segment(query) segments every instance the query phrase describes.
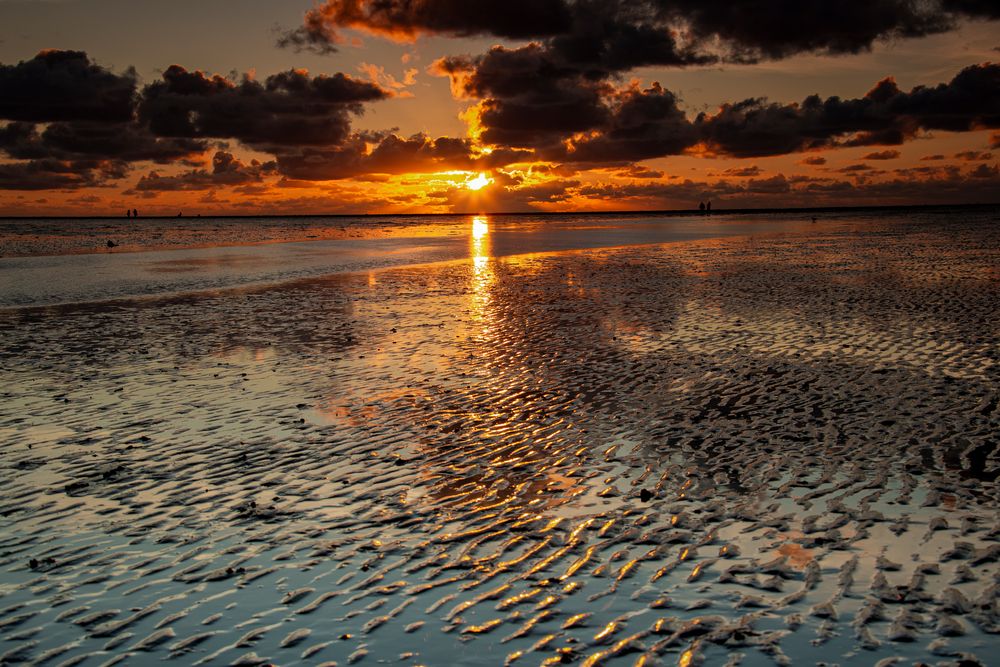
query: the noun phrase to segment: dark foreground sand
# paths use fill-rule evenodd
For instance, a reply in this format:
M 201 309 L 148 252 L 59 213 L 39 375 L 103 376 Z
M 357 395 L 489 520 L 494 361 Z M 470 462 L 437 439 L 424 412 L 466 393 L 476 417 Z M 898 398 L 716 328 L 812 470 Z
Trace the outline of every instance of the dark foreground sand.
M 378 664 L 795 664 L 988 664 L 996 660 L 1000 619 L 1000 522 L 996 479 L 1000 468 L 1000 228 L 957 222 L 945 226 L 869 225 L 867 231 L 738 238 L 490 259 L 490 235 L 471 241 L 471 259 L 196 295 L 0 311 L 0 664 Z

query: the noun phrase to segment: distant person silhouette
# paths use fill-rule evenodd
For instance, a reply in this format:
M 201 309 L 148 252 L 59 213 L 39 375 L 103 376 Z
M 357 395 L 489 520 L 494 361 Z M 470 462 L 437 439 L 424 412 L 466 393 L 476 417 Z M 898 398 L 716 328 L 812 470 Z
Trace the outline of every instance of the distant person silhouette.
M 709 214 L 711 211 L 711 203 L 709 200 L 706 204 L 706 210 Z
M 131 218 L 131 210 L 127 209 L 126 212 L 126 216 L 127 218 Z
M 700 202 L 699 205 L 699 210 L 702 212 L 704 212 L 706 208 L 705 204 L 704 202 Z
M 178 218 L 182 217 L 182 212 L 178 212 L 177 216 Z
M 133 217 L 134 218 L 138 218 L 138 213 L 137 209 L 133 209 L 132 213 Z

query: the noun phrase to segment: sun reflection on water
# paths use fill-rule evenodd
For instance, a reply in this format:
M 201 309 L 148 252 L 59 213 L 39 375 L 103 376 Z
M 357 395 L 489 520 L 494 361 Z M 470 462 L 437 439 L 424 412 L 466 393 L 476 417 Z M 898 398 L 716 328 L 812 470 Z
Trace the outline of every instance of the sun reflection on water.
M 478 241 L 482 241 L 489 232 L 489 221 L 487 217 L 482 215 L 473 217 L 472 222 L 472 231 L 471 233 L 474 243 Z
M 489 292 L 495 280 L 494 272 L 490 262 L 490 251 L 489 220 L 487 216 L 473 216 L 470 237 L 470 255 L 472 259 L 472 310 L 477 320 L 484 322 L 486 318 L 486 311 L 490 302 L 490 296 Z

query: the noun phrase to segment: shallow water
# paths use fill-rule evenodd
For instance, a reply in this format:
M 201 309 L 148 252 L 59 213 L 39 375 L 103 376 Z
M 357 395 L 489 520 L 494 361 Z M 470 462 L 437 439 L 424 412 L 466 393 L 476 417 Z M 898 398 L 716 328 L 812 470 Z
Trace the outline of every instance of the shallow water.
M 800 230 L 808 223 L 801 213 L 770 217 L 730 215 L 698 216 L 553 216 L 533 218 L 526 216 L 428 216 L 408 218 L 351 219 L 315 218 L 307 228 L 299 219 L 191 219 L 177 230 L 175 221 L 156 219 L 125 223 L 120 220 L 0 220 L 0 250 L 16 251 L 0 261 L 0 307 L 39 306 L 269 284 L 307 277 L 465 258 L 470 254 L 471 233 L 477 224 L 489 227 L 489 256 L 498 257 L 537 252 L 608 247 Z M 829 214 L 821 223 L 828 231 L 860 223 L 857 217 Z M 316 240 L 302 241 L 303 229 L 315 232 Z M 118 239 L 119 246 L 109 250 L 102 239 Z M 203 245 L 212 238 L 217 244 Z
M 853 221 L 777 234 L 503 256 L 496 226 L 460 238 L 466 259 L 303 279 L 222 291 L 1 311 L 0 663 L 131 664 L 172 657 L 177 664 L 401 662 L 405 664 L 595 664 L 874 664 L 883 659 L 955 664 L 963 657 L 989 663 L 1000 627 L 1000 521 L 997 512 L 1000 284 L 1000 231 L 986 221 L 954 219 L 941 226 L 922 220 Z

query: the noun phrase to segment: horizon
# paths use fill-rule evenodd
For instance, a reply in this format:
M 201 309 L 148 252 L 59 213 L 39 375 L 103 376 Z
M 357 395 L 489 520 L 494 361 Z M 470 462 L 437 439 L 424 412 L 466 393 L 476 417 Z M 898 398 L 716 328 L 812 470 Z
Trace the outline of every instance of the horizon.
M 412 212 L 390 213 L 281 213 L 259 214 L 228 214 L 224 213 L 171 215 L 167 214 L 142 215 L 131 218 L 119 215 L 0 215 L 0 220 L 30 220 L 35 219 L 70 220 L 77 219 L 84 220 L 115 219 L 138 220 L 147 219 L 160 220 L 198 218 L 272 219 L 279 218 L 323 218 L 382 217 L 463 217 L 488 216 L 524 217 L 535 216 L 631 216 L 654 215 L 670 217 L 680 217 L 688 215 L 709 217 L 716 214 L 753 214 L 837 211 L 850 212 L 892 209 L 958 209 L 993 208 L 1000 207 L 1000 199 L 996 202 L 971 202 L 951 204 L 931 203 L 806 206 L 802 207 L 767 207 L 713 208 L 707 211 L 696 209 L 644 209 L 556 211 L 544 210 L 524 211 L 436 212 L 418 213 Z
M 119 0 L 64 0 L 53 13 L 50 4 L 16 0 L 0 3 L 0 22 L 17 30 L 0 42 L 0 216 L 77 216 L 136 208 L 166 218 L 183 209 L 209 214 L 328 215 L 460 213 L 467 211 L 680 211 L 710 199 L 719 209 L 934 204 L 1000 199 L 1000 45 L 995 34 L 1000 12 L 990 2 L 945 0 L 788 6 L 606 0 L 484 3 L 470 10 L 443 1 L 376 3 L 359 0 L 284 3 L 219 2 L 178 12 L 164 0 L 134 6 Z

